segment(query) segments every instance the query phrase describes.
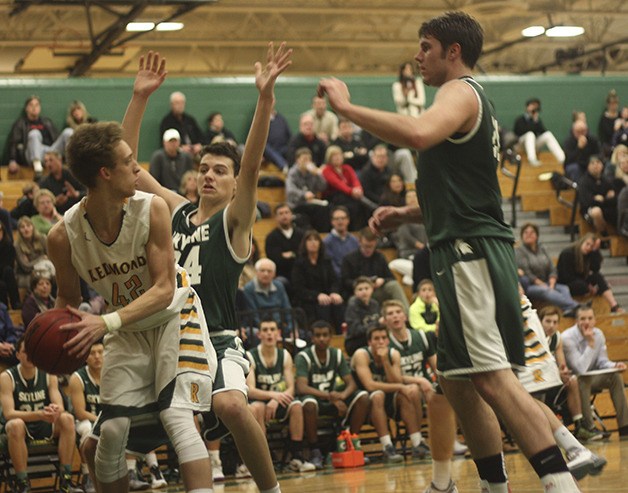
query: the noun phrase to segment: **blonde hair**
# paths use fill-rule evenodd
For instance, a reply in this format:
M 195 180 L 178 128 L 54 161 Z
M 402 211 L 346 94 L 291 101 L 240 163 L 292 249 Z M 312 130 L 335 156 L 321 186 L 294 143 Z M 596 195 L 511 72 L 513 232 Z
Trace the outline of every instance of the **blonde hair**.
M 43 196 L 47 196 L 52 199 L 53 205 L 54 205 L 56 197 L 55 196 L 52 191 L 48 190 L 49 189 L 42 188 L 36 192 L 34 196 L 33 203 L 36 209 L 38 208 L 39 203 L 39 199 Z

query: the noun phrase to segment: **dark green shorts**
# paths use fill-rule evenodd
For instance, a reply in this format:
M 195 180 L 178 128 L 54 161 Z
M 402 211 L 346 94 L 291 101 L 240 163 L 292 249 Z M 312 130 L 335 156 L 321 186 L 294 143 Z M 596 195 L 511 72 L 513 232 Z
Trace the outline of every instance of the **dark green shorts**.
M 472 238 L 467 240 L 458 240 L 439 245 L 431 251 L 431 269 L 440 308 L 441 317 L 438 340 L 438 371 L 446 377 L 461 377 L 473 373 L 521 367 L 525 366 L 523 332 L 523 322 L 517 284 L 518 280 L 513 247 L 510 242 L 493 238 Z
M 338 411 L 337 407 L 327 400 L 321 400 L 311 395 L 302 395 L 300 398 L 303 405 L 312 402 L 316 404 L 319 416 L 327 416 L 335 418 L 338 417 Z M 354 404 L 362 397 L 368 395 L 368 392 L 364 390 L 357 390 L 349 396 L 344 402 L 347 407 L 347 412 L 340 423 L 344 427 L 351 414 Z

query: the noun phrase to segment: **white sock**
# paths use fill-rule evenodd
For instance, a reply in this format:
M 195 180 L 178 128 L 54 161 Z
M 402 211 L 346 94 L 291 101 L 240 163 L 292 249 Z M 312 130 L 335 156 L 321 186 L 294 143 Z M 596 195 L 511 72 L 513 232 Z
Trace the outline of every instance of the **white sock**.
M 389 445 L 392 445 L 392 441 L 390 435 L 389 434 L 379 437 L 380 443 L 381 443 L 383 448 L 384 448 Z
M 86 463 L 81 463 L 81 472 L 84 476 L 85 475 L 89 473 L 89 471 L 88 467 Z
M 586 449 L 573 435 L 567 428 L 563 425 L 554 432 L 554 437 L 557 443 L 562 449 L 566 451 L 570 451 L 574 449 Z
M 220 450 L 208 450 L 210 457 L 211 458 L 215 461 L 220 461 Z
M 486 491 L 489 493 L 509 493 L 508 488 L 508 483 L 490 483 L 485 480 L 481 480 L 480 484 L 483 492 Z
M 151 468 L 154 466 L 159 466 L 155 452 L 151 452 L 147 454 L 146 454 L 144 458 L 149 468 Z
M 43 171 L 43 169 L 42 164 L 40 160 L 33 160 L 33 168 L 35 172 L 39 173 Z
M 127 467 L 128 470 L 134 470 L 136 467 L 136 459 L 126 459 Z
M 446 460 L 442 461 L 432 460 L 432 482 L 437 489 L 441 490 L 445 490 L 449 486 L 451 479 L 451 460 Z
M 572 417 L 572 420 L 574 423 L 578 421 L 579 420 L 583 419 L 583 415 L 580 413 L 581 414 L 577 414 Z
M 421 443 L 423 439 L 421 432 L 410 433 L 411 444 L 412 442 L 412 447 L 416 447 L 421 444 Z
M 578 493 L 580 490 L 574 478 L 569 472 L 560 472 L 562 473 L 549 474 L 540 478 L 542 484 L 544 488 L 544 491 L 554 493 Z
M 278 484 L 274 487 L 270 489 L 266 490 L 260 490 L 260 493 L 281 493 L 281 491 L 279 483 L 276 483 Z

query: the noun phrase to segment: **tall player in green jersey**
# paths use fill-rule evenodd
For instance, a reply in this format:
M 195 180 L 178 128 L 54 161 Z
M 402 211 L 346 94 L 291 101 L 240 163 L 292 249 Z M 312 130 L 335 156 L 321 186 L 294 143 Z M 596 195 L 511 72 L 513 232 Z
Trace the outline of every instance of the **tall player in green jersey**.
M 235 299 L 239 277 L 250 251 L 257 198 L 257 183 L 274 100 L 274 88 L 276 79 L 291 63 L 292 50 L 287 49 L 284 42 L 276 51 L 272 43 L 268 47 L 266 64 L 255 63 L 255 82 L 259 93 L 256 110 L 246 143 L 241 162 L 233 148 L 222 143 L 204 148 L 197 178 L 200 200 L 197 208 L 177 194 L 162 187 L 144 169 L 140 174 L 138 188 L 161 196 L 169 206 L 173 219 L 173 242 L 178 263 L 187 267 L 191 283 L 201 298 L 212 342 L 217 353 L 218 365 L 212 401 L 213 411 L 232 433 L 241 456 L 260 490 L 275 493 L 280 491 L 265 437 L 247 406 L 245 378 L 249 365 L 236 332 Z M 136 121 L 141 121 L 142 111 L 135 115 Z
M 351 103 L 348 89 L 343 82 L 333 78 L 320 80 L 319 95 L 326 95 L 333 109 L 362 128 L 390 143 L 420 150 L 417 186 L 421 206 L 396 208 L 387 207 L 376 210 L 370 224 L 375 231 L 389 230 L 404 222 L 424 220 L 431 247 L 431 265 L 442 316 L 438 350 L 438 366 L 444 391 L 461 420 L 465 435 L 477 465 L 483 488 L 487 491 L 507 492 L 507 479 L 503 466 L 501 435 L 495 412 L 503 419 L 540 478 L 546 492 L 574 492 L 578 489 L 553 438 L 547 419 L 518 381 L 511 369 L 524 366 L 524 349 L 511 230 L 503 220 L 496 172 L 499 147 L 497 123 L 490 104 L 482 88 L 470 75 L 482 51 L 483 32 L 476 20 L 461 12 L 450 12 L 424 23 L 419 30 L 419 50 L 416 57 L 424 83 L 439 88 L 431 107 L 417 118 L 363 107 Z

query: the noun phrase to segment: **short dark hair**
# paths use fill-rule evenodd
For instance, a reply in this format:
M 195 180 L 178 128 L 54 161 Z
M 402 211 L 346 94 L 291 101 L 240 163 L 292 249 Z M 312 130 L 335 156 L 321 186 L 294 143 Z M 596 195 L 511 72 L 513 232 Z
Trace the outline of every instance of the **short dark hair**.
M 363 284 L 363 283 L 368 284 L 372 287 L 374 286 L 373 282 L 369 277 L 362 275 L 363 276 L 358 276 L 354 281 L 352 286 L 353 286 L 354 291 L 358 285 Z
M 367 241 L 372 241 L 377 240 L 377 236 L 372 231 L 369 227 L 364 227 L 359 231 L 359 235 L 360 239 L 363 239 Z
M 66 150 L 66 159 L 71 172 L 87 189 L 95 187 L 100 169 L 104 167 L 112 169 L 116 166 L 117 162 L 116 148 L 123 139 L 123 130 L 119 122 L 101 122 L 91 124 L 79 125 L 69 140 Z
M 553 305 L 548 305 L 543 307 L 539 310 L 538 316 L 540 321 L 541 321 L 547 316 L 558 315 L 560 321 L 562 311 L 557 307 Z
M 208 154 L 215 156 L 221 156 L 226 157 L 232 160 L 233 164 L 234 176 L 238 176 L 240 169 L 240 156 L 235 146 L 227 142 L 217 142 L 204 146 L 200 154 L 201 159 Z
M 419 36 L 422 37 L 430 36 L 436 39 L 441 43 L 443 50 L 443 59 L 445 56 L 445 52 L 453 43 L 458 43 L 461 48 L 461 57 L 464 64 L 470 68 L 474 67 L 482 51 L 483 41 L 483 30 L 478 21 L 464 12 L 454 11 L 432 19 L 422 24 L 419 30 Z
M 534 97 L 528 99 L 525 104 L 526 107 L 530 105 L 531 104 L 538 104 L 540 109 L 541 102 L 539 98 Z
M 349 219 L 350 217 L 350 213 L 347 207 L 342 205 L 340 205 L 332 207 L 330 214 L 330 218 L 333 218 L 333 216 L 336 211 L 340 211 L 345 213 Z
M 287 208 L 292 211 L 290 205 L 285 202 L 280 202 L 282 203 L 277 204 L 274 209 L 274 214 L 276 215 L 280 209 L 285 208 Z
M 261 319 L 259 324 L 261 329 L 262 324 L 267 323 L 271 323 L 275 324 L 275 328 L 279 330 L 279 324 L 275 318 L 270 314 L 265 314 Z
M 388 331 L 386 327 L 378 324 L 371 327 L 367 330 L 367 341 L 369 341 L 372 339 L 373 333 L 381 331 L 386 332 L 388 335 Z
M 319 320 L 314 322 L 313 322 L 310 328 L 311 332 L 313 333 L 315 329 L 327 329 L 331 335 L 333 333 L 332 326 L 327 321 L 323 320 Z
M 538 226 L 536 224 L 529 222 L 527 222 L 521 227 L 520 232 L 520 237 L 522 237 L 525 230 L 529 228 L 532 228 L 535 232 L 537 236 L 537 238 L 540 234 Z

